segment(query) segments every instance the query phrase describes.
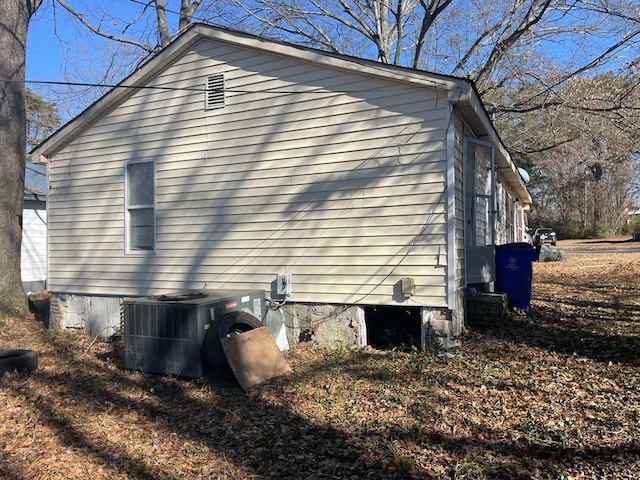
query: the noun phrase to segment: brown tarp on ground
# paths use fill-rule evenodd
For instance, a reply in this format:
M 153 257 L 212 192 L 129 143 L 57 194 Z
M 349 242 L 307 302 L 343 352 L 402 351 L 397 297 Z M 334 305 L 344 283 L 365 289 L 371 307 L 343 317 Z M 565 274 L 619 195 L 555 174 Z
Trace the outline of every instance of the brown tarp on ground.
M 279 349 L 269 330 L 264 326 L 249 331 L 221 338 L 221 345 L 230 366 L 241 387 L 246 390 L 271 378 L 291 373 L 291 367 Z

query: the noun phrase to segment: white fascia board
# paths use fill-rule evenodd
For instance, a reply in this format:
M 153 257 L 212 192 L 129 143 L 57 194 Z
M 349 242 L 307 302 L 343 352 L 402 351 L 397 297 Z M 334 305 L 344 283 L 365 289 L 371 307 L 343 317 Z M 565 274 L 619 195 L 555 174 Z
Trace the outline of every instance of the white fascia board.
M 438 88 L 447 91 L 459 89 L 461 80 L 455 77 L 420 71 L 395 65 L 391 65 L 360 58 L 337 54 L 280 42 L 251 35 L 246 33 L 216 28 L 201 24 L 196 24 L 192 28 L 200 34 L 202 38 L 219 41 L 225 43 L 291 58 L 336 69 L 351 71 L 434 88 Z

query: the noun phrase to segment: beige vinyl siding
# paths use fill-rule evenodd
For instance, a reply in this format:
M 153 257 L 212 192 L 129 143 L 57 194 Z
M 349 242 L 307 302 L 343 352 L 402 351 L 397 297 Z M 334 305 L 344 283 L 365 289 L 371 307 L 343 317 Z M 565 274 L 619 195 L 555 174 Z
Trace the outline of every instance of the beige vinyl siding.
M 394 81 L 324 68 L 298 61 L 204 41 L 148 83 L 201 90 L 138 90 L 50 159 L 51 203 L 50 266 L 52 291 L 112 295 L 138 295 L 190 288 L 257 288 L 269 291 L 277 273 L 293 274 L 291 301 L 384 304 L 395 303 L 394 285 L 408 275 L 416 280 L 416 295 L 411 304 L 446 306 L 446 136 L 447 102 L 444 93 Z M 157 251 L 145 257 L 124 254 L 124 161 L 153 159 L 156 163 Z M 226 90 L 226 108 L 205 111 L 203 86 L 207 75 L 224 73 Z

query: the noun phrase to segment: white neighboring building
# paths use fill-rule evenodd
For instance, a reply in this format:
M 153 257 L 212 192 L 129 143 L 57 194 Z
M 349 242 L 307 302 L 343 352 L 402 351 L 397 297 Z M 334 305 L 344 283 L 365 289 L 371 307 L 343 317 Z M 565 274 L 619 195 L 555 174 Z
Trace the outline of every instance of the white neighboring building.
M 47 282 L 47 238 L 46 165 L 27 163 L 25 173 L 25 181 L 23 215 L 23 233 L 21 253 L 21 269 L 23 286 L 26 292 L 33 292 L 45 289 Z

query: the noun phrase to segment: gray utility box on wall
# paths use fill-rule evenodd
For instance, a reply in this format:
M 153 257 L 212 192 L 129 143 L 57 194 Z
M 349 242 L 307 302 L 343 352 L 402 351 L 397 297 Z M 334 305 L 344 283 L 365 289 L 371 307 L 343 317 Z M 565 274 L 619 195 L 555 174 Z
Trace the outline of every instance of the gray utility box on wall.
M 265 292 L 260 290 L 250 291 L 224 290 L 215 291 L 206 290 L 193 292 L 183 292 L 172 294 L 124 299 L 124 332 L 125 368 L 147 372 L 199 378 L 209 373 L 212 368 L 205 360 L 202 349 L 206 333 L 229 312 L 243 311 L 251 314 L 261 322 L 265 309 Z

